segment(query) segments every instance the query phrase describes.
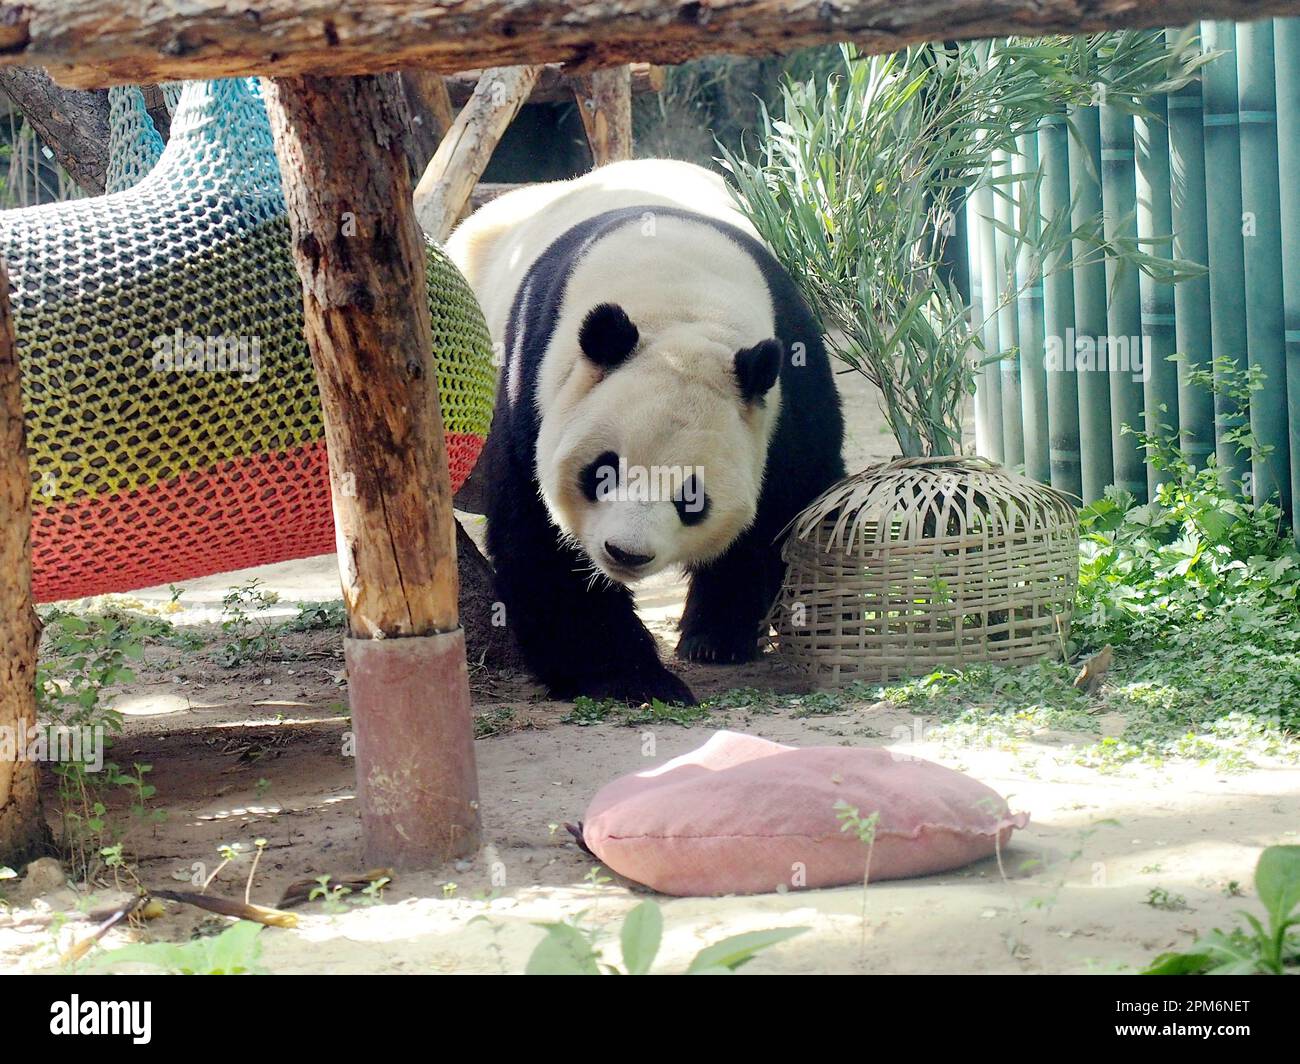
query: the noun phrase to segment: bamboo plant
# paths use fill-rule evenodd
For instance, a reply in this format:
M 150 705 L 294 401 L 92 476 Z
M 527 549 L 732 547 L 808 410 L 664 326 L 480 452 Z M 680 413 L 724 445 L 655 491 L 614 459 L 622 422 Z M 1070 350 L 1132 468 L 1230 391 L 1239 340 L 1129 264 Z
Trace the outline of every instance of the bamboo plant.
M 1015 227 L 994 219 L 992 225 L 1007 235 L 1008 283 L 976 322 L 944 262 L 957 250 L 947 248 L 964 197 L 982 186 L 1019 203 L 1037 204 L 1041 172 L 994 173 L 994 153 L 1015 153 L 1017 137 L 1034 132 L 1044 118 L 1100 101 L 1143 115 L 1142 97 L 1180 88 L 1206 60 L 1188 33 L 1168 44 L 1159 32 L 1120 32 L 1084 38 L 1010 39 L 949 45 L 928 43 L 891 55 L 863 58 L 846 45 L 839 67 L 822 79 L 783 84 L 779 116 L 762 109 L 760 144 L 735 152 L 722 148 L 722 165 L 733 174 L 738 203 L 796 281 L 823 327 L 832 353 L 879 388 L 886 417 L 904 457 L 947 456 L 961 452 L 961 412 L 980 365 L 1005 354 L 982 349 L 983 322 L 1016 300 L 1019 290 L 1051 268 L 1069 268 L 1076 260 L 1060 252 L 1078 242 L 1170 282 L 1192 275 L 1196 267 L 1150 254 L 1136 240 L 1106 244 L 1100 219 L 1074 226 L 1067 208 L 1048 218 L 1021 209 Z

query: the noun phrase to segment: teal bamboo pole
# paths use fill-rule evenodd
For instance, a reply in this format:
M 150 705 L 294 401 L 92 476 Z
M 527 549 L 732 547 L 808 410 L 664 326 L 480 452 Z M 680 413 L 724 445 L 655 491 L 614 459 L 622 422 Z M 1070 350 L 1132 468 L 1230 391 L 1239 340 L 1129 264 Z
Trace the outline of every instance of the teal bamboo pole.
M 1074 271 L 1075 318 L 1072 335 L 1078 388 L 1082 494 L 1085 504 L 1099 499 L 1114 477 L 1109 382 L 1097 341 L 1104 342 L 1107 329 L 1106 266 L 1088 241 L 1075 239 L 1073 250 L 1077 265 Z M 1102 199 L 1100 180 L 1101 155 L 1098 108 L 1077 107 L 1070 110 L 1074 130 L 1069 142 L 1069 167 L 1074 190 L 1072 213 L 1075 229 L 1094 224 L 1101 213 Z
M 1115 256 L 1106 256 L 1105 271 L 1108 296 L 1105 346 L 1111 401 L 1111 433 L 1115 484 L 1143 503 L 1147 498 L 1147 476 L 1144 451 L 1135 433 L 1144 429 L 1142 368 L 1144 356 L 1138 271 L 1129 263 Z M 1133 121 L 1131 115 L 1108 103 L 1101 107 L 1100 124 L 1105 235 L 1108 243 L 1131 244 L 1137 237 L 1135 214 L 1136 199 Z
M 1282 248 L 1283 292 L 1287 365 L 1287 408 L 1289 412 L 1289 446 L 1292 508 L 1290 515 L 1293 533 L 1300 545 L 1300 463 L 1300 19 L 1278 19 L 1274 22 L 1277 99 L 1281 230 L 1285 237 Z
M 1209 260 L 1207 228 L 1206 182 L 1201 84 L 1197 79 L 1167 98 L 1169 130 L 1171 209 L 1174 257 L 1206 266 Z M 1190 383 L 1190 374 L 1196 370 L 1209 370 L 1211 358 L 1211 306 L 1208 274 L 1183 281 L 1174 286 L 1175 328 L 1175 348 L 1178 353 L 1178 421 L 1182 456 L 1196 468 L 1204 468 L 1207 458 L 1215 452 L 1214 403 L 1212 390 Z M 1171 40 L 1177 37 L 1178 31 L 1167 31 Z
M 996 250 L 993 239 L 993 227 L 989 220 L 993 215 L 993 191 L 986 185 L 975 191 L 975 221 L 979 236 L 982 307 L 984 318 L 982 333 L 986 359 L 996 356 L 1001 350 L 996 309 L 998 299 Z M 1000 369 L 998 362 L 992 361 L 983 366 L 981 377 L 988 394 L 988 457 L 1000 463 L 1004 460 Z
M 1074 277 L 1069 265 L 1072 251 L 1064 246 L 1045 265 L 1043 310 L 1050 452 L 1051 486 L 1082 498 L 1080 463 L 1079 400 L 1072 341 L 1074 317 Z M 1040 214 L 1045 224 L 1071 210 L 1071 193 L 1068 142 L 1070 136 L 1064 116 L 1052 116 L 1044 121 L 1038 132 L 1039 154 L 1043 177 L 1040 193 Z
M 968 219 L 965 193 L 959 193 L 953 196 L 950 216 L 939 221 L 947 230 L 940 266 L 941 275 L 952 281 L 963 298 L 969 303 L 972 298 L 972 286 L 968 248 Z
M 1146 431 L 1150 436 L 1178 438 L 1179 418 L 1177 366 L 1171 359 L 1175 351 L 1175 321 L 1174 286 L 1155 281 L 1145 271 L 1139 278 L 1144 356 L 1144 404 Z M 1170 236 L 1172 232 L 1169 140 L 1165 97 L 1155 97 L 1146 102 L 1151 116 L 1137 116 L 1133 119 L 1137 202 L 1136 220 L 1143 251 L 1166 259 L 1171 256 Z M 1147 462 L 1148 494 L 1153 497 L 1162 475 L 1151 463 Z
M 968 300 L 972 325 L 978 330 L 984 319 L 980 245 L 981 227 L 975 212 L 976 196 L 968 195 L 965 199 L 961 212 L 965 220 L 965 245 L 968 261 L 969 294 Z M 987 456 L 991 454 L 988 442 L 991 422 L 989 408 L 991 393 L 985 381 L 985 370 L 979 369 L 975 372 L 976 388 L 974 400 L 976 453 Z M 971 357 L 980 358 L 980 352 L 974 351 Z
M 1249 414 L 1252 433 L 1260 450 L 1252 463 L 1251 492 L 1256 502 L 1276 499 L 1288 513 L 1291 505 L 1290 459 L 1286 404 L 1280 401 L 1286 390 L 1285 330 L 1282 281 L 1282 254 L 1273 24 L 1268 20 L 1238 24 L 1236 31 L 1241 149 L 1247 344 L 1249 363 L 1263 375 L 1264 388 L 1252 397 Z
M 1000 362 L 1003 442 L 1003 462 L 1009 467 L 1020 467 L 1024 461 L 1024 444 L 1021 402 L 1020 357 L 1016 300 L 1012 298 L 1015 282 L 1015 240 L 1002 229 L 995 228 L 994 237 L 999 298 L 998 313 L 998 332 L 1004 356 Z M 995 218 L 1004 226 L 1016 229 L 1015 185 L 1003 184 L 997 185 L 993 197 Z M 994 174 L 1005 178 L 1013 173 L 1013 154 L 1000 150 L 994 153 Z
M 1208 262 L 1211 299 L 1211 337 L 1213 358 L 1246 367 L 1246 307 L 1242 229 L 1242 197 L 1234 23 L 1226 21 L 1202 22 L 1203 50 L 1225 52 L 1203 68 L 1203 113 L 1206 174 L 1215 182 L 1212 200 L 1207 199 Z M 1225 439 L 1225 433 L 1244 424 L 1244 413 L 1215 383 L 1216 455 L 1226 483 L 1240 482 L 1249 467 L 1237 447 Z
M 1041 272 L 1035 255 L 1041 228 L 1034 176 L 1039 172 L 1037 134 L 1029 133 L 1018 138 L 1015 166 L 1027 177 L 1018 187 L 1020 225 L 1028 238 L 1022 244 L 1016 265 L 1017 305 L 1017 333 L 1020 347 L 1021 399 L 1025 474 L 1044 483 L 1050 482 L 1049 441 L 1049 415 L 1044 355 L 1043 286 Z

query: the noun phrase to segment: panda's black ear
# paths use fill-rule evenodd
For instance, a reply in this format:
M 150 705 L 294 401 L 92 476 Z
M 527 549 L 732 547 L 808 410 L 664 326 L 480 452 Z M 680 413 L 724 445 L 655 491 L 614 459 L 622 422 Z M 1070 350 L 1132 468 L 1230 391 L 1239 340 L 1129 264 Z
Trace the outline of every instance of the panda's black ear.
M 579 333 L 579 344 L 586 357 L 597 366 L 607 370 L 617 367 L 634 351 L 639 339 L 639 332 L 621 307 L 610 302 L 594 307 L 585 317 Z
M 767 339 L 752 347 L 740 350 L 735 357 L 734 364 L 741 395 L 745 402 L 752 403 L 762 398 L 775 384 L 779 374 L 784 351 L 782 343 L 776 339 Z

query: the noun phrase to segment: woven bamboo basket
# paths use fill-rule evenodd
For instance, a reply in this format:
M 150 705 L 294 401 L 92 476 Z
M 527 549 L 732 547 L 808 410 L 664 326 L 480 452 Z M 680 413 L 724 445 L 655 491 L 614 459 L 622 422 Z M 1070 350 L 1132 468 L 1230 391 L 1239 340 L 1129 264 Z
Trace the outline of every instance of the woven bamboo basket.
M 783 549 L 788 575 L 771 617 L 782 657 L 827 687 L 853 680 L 882 682 L 980 662 L 1026 663 L 1060 655 L 1067 634 L 1077 578 L 1079 534 L 1075 510 L 1065 495 L 979 457 L 903 458 L 839 481 L 795 519 Z

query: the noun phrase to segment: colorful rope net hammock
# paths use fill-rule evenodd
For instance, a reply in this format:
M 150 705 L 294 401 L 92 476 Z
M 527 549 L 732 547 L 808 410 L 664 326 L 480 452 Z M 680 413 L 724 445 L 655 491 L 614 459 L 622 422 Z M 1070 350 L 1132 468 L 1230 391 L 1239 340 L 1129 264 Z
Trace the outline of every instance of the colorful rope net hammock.
M 32 473 L 34 598 L 47 601 L 119 591 L 330 552 L 335 544 L 323 424 L 312 364 L 304 338 L 301 285 L 291 258 L 289 230 L 268 121 L 254 80 L 188 82 L 179 94 L 165 151 L 137 90 L 113 93 L 114 145 L 108 195 L 0 213 L 0 253 L 8 260 Z M 490 420 L 495 377 L 489 333 L 471 290 L 442 251 L 429 245 L 427 273 L 435 359 L 453 490 L 467 478 L 481 450 Z

